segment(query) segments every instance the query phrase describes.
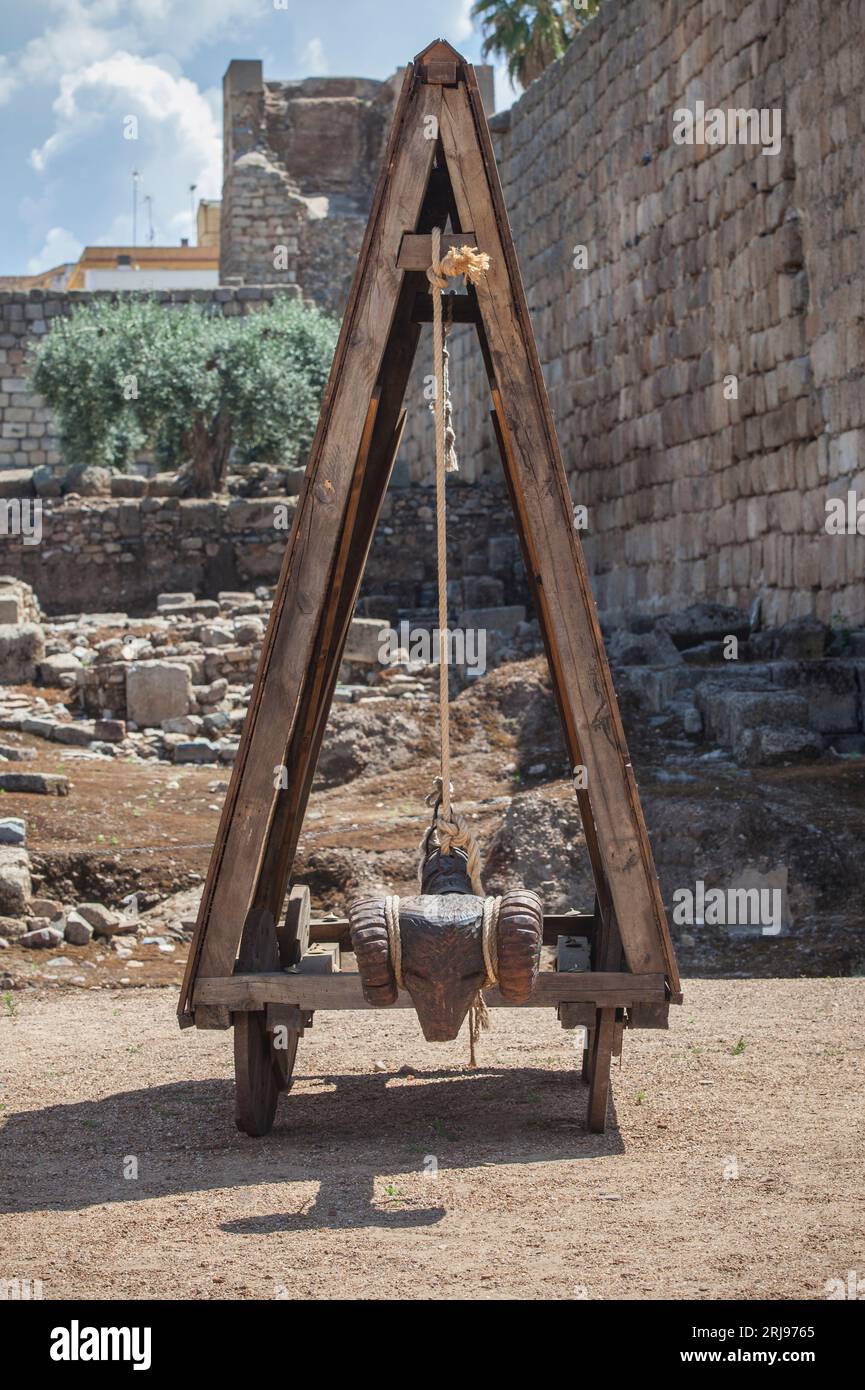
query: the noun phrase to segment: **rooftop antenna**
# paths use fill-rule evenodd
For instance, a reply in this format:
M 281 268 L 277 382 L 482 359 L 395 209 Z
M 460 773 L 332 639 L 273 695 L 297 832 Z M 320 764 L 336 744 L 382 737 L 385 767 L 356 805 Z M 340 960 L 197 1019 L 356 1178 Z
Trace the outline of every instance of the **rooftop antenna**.
M 154 232 L 152 212 L 153 200 L 152 195 L 145 195 L 144 202 L 147 208 L 148 218 L 148 229 L 147 240 L 148 244 L 152 246 L 154 242 Z
M 132 244 L 134 248 L 137 244 L 137 220 L 138 198 L 138 185 L 141 177 L 138 170 L 133 170 L 132 174 L 133 188 L 132 234 Z
M 196 234 L 196 244 L 197 242 L 196 214 L 195 209 L 195 195 L 197 188 L 197 183 L 191 183 L 189 187 L 191 210 L 192 231 Z

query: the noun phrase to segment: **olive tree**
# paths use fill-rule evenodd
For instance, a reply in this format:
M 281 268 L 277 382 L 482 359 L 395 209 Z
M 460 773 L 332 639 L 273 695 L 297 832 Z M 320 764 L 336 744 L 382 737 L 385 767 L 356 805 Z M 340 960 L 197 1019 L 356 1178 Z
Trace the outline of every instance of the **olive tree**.
M 203 497 L 219 490 L 232 449 L 241 461 L 296 463 L 309 448 L 336 338 L 337 324 L 316 310 L 284 297 L 246 317 L 225 318 L 204 304 L 170 305 L 135 295 L 116 301 L 96 301 L 75 310 L 69 317 L 58 319 L 38 350 L 33 377 L 34 386 L 57 416 L 65 459 L 73 465 L 99 464 L 124 469 L 145 449 L 151 449 L 164 466 L 179 469 L 185 490 Z

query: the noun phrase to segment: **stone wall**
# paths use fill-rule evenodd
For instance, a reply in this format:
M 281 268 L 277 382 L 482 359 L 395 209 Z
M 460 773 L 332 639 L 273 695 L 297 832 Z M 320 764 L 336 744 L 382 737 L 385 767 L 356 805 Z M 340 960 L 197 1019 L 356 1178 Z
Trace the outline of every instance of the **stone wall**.
M 224 75 L 223 195 L 221 221 L 220 280 L 238 284 L 301 283 L 305 293 L 330 311 L 342 311 L 364 232 L 372 192 L 393 108 L 394 84 L 358 78 L 324 78 L 290 82 L 264 82 L 261 61 L 234 60 Z
M 585 544 L 599 607 L 609 616 L 671 610 L 701 596 L 747 606 L 759 595 L 769 623 L 808 613 L 860 623 L 865 615 L 862 537 L 825 534 L 825 500 L 856 488 L 865 497 L 865 280 L 865 8 L 856 0 L 818 9 L 802 0 L 605 0 L 597 18 L 514 107 L 493 121 L 497 159 L 573 497 L 590 509 Z M 458 445 L 468 479 L 500 468 L 489 421 L 486 381 L 471 330 L 456 330 L 452 358 Z M 756 145 L 680 145 L 672 142 L 673 112 L 699 100 L 708 107 L 780 108 L 783 136 L 779 155 L 766 157 Z M 414 478 L 425 478 L 433 452 L 417 374 L 403 456 Z M 724 399 L 724 378 L 738 377 L 738 399 Z M 587 269 L 574 268 L 574 247 L 586 246 Z M 429 370 L 430 346 L 425 336 L 418 373 Z
M 62 472 L 62 461 L 56 424 L 41 397 L 33 392 L 29 380 L 33 351 L 56 317 L 70 314 L 77 306 L 96 300 L 115 300 L 122 297 L 111 291 L 76 291 L 58 292 L 35 289 L 25 292 L 0 292 L 0 475 L 14 469 L 30 469 L 45 465 Z M 229 317 L 255 312 L 278 295 L 299 296 L 300 290 L 297 285 L 155 291 L 152 295 L 168 307 L 195 302 L 207 307 L 208 311 Z M 0 487 L 0 496 L 17 495 L 16 478 L 10 477 Z
M 294 81 L 264 81 L 261 61 L 233 60 L 226 71 L 223 86 L 223 191 L 221 221 L 220 279 L 228 284 L 300 283 L 304 294 L 330 312 L 341 313 L 346 302 L 403 74 L 402 69 L 384 82 L 361 78 L 320 77 Z M 488 112 L 493 111 L 493 73 L 489 64 L 477 68 L 481 94 Z
M 47 614 L 123 611 L 133 614 L 152 613 L 158 593 L 188 589 L 203 598 L 215 598 L 220 591 L 253 588 L 276 581 L 296 500 L 292 498 L 199 500 L 169 497 L 68 499 L 43 500 L 41 544 L 28 546 L 18 537 L 0 536 L 0 573 L 16 576 L 31 584 Z M 365 576 L 360 610 L 373 617 L 399 618 L 435 608 L 434 498 L 431 487 L 394 488 L 386 499 Z M 489 482 L 460 492 L 460 505 L 452 507 L 449 541 L 452 611 L 457 617 L 463 610 L 527 603 L 525 577 L 503 491 Z

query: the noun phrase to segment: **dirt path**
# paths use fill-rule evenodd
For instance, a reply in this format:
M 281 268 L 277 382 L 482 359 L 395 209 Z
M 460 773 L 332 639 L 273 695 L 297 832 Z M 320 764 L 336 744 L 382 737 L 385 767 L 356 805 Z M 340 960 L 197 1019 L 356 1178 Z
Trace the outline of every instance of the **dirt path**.
M 862 1168 L 865 981 L 813 979 L 797 981 L 690 981 L 670 1032 L 626 1034 L 622 1069 L 614 1071 L 615 1119 L 606 1136 L 587 1136 L 582 1126 L 586 1092 L 577 1079 L 573 1035 L 559 1029 L 552 1011 L 497 1011 L 477 1072 L 466 1071 L 464 1040 L 437 1048 L 423 1043 L 411 1013 L 319 1015 L 301 1045 L 295 1090 L 282 1101 L 274 1134 L 254 1142 L 234 1130 L 230 1035 L 177 1032 L 174 990 L 19 992 L 0 1023 L 1 1276 L 41 1278 L 46 1298 L 575 1298 L 771 1298 L 823 1298 L 826 1280 L 865 1270 Z

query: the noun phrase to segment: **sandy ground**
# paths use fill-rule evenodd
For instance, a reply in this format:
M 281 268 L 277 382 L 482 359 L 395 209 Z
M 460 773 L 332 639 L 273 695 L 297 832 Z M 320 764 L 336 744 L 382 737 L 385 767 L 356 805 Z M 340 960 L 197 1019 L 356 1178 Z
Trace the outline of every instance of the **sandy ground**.
M 574 1034 L 560 1030 L 552 1010 L 497 1011 L 476 1072 L 467 1071 L 465 1040 L 437 1047 L 425 1044 L 411 1012 L 319 1014 L 300 1046 L 294 1089 L 281 1103 L 270 1137 L 252 1141 L 234 1129 L 231 1039 L 229 1034 L 177 1031 L 174 989 L 16 991 L 0 1017 L 0 1190 L 0 1276 L 41 1278 L 45 1298 L 547 1298 L 634 1299 L 825 1298 L 825 1281 L 865 1269 L 863 1205 L 863 979 L 690 980 L 669 1032 L 627 1033 L 607 1135 L 584 1133 L 585 1088 L 579 1083 Z

